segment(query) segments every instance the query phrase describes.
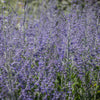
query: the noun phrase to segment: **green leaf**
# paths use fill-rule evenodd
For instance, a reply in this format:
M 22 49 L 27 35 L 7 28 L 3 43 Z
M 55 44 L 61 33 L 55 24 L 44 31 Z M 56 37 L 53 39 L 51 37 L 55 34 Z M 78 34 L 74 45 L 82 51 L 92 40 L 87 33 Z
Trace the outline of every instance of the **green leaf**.
M 39 65 L 39 61 L 35 61 L 35 63 L 38 67 Z
M 60 89 L 62 89 L 60 85 L 58 85 L 57 90 L 60 91 L 62 90 Z
M 34 65 L 32 63 L 31 68 L 34 68 Z
M 55 83 L 59 83 L 59 82 L 56 78 Z

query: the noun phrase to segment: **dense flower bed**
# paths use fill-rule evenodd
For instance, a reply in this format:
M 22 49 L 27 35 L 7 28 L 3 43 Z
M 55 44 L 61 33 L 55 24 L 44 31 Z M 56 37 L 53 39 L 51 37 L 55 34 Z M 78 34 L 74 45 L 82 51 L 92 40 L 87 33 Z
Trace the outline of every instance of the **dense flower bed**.
M 18 24 L 18 16 L 11 14 L 7 16 L 1 16 L 0 19 L 0 100 L 99 100 L 100 90 L 100 29 L 98 11 L 95 7 L 90 7 L 86 5 L 81 13 L 80 8 L 81 7 L 73 5 L 70 13 L 65 14 L 56 10 L 55 11 L 55 7 L 51 3 L 51 8 L 41 13 L 39 20 L 33 20 L 30 15 L 27 19 L 20 17 L 20 21 Z M 19 27 L 16 26 L 19 24 Z

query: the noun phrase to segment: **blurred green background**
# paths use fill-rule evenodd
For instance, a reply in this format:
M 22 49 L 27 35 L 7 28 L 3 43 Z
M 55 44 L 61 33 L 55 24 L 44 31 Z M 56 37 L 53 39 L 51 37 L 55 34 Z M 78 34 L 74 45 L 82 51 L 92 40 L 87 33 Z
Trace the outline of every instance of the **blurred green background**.
M 12 15 L 15 14 L 18 16 L 24 16 L 22 15 L 28 16 L 32 15 L 33 20 L 35 17 L 36 19 L 38 15 L 38 18 L 41 12 L 42 11 L 43 11 L 50 8 L 48 5 L 48 2 L 51 0 L 0 0 L 0 15 L 6 15 L 6 16 L 10 14 Z M 64 11 L 65 13 L 71 8 L 73 4 L 79 5 L 81 9 L 79 9 L 81 12 L 82 10 L 87 3 L 92 7 L 93 6 L 98 2 L 99 6 L 98 4 L 98 8 L 100 5 L 100 1 L 98 0 L 55 0 L 57 1 L 57 5 L 55 9 L 59 9 L 59 11 Z
M 45 4 L 43 4 L 46 9 L 47 7 L 47 5 L 50 0 L 0 0 L 0 14 L 1 14 L 3 10 L 4 12 L 7 16 L 9 11 L 11 14 L 11 12 L 16 13 L 19 15 L 23 14 L 25 9 L 27 8 L 28 13 L 33 14 L 33 12 L 36 16 L 38 14 L 37 11 L 40 6 L 41 8 L 41 4 L 42 2 Z M 71 0 L 57 0 L 58 3 L 57 8 L 58 9 L 68 10 L 66 8 L 68 7 L 65 5 L 68 5 L 70 6 L 71 4 Z
M 35 17 L 38 13 L 38 8 L 41 7 L 41 3 L 43 2 L 45 4 L 43 4 L 46 9 L 48 6 L 48 2 L 51 0 L 0 0 L 0 15 L 3 11 L 5 15 L 8 15 L 9 11 L 11 14 L 11 12 L 16 13 L 19 15 L 23 14 L 26 8 L 27 8 L 27 12 L 31 14 L 34 14 Z M 82 6 L 83 9 L 84 7 L 84 5 L 88 2 L 92 4 L 93 4 L 98 1 L 100 0 L 56 0 L 57 2 L 57 9 L 64 10 L 62 11 L 67 11 L 67 8 L 71 7 L 72 4 L 74 3 L 74 4 L 78 4 Z M 72 3 L 72 1 L 76 1 L 74 2 Z
M 35 17 L 38 13 L 38 8 L 41 7 L 41 3 L 43 2 L 45 4 L 43 4 L 46 9 L 48 6 L 48 2 L 51 0 L 0 0 L 0 15 L 4 10 L 4 12 L 7 16 L 9 11 L 11 14 L 11 12 L 16 13 L 19 15 L 23 14 L 26 8 L 27 8 L 27 12 L 31 14 L 34 14 Z M 85 5 L 87 3 L 88 3 L 92 5 L 93 7 L 93 3 L 94 4 L 100 0 L 56 0 L 57 2 L 57 9 L 64 10 L 62 11 L 67 11 L 67 8 L 71 7 L 72 4 L 74 3 L 75 4 L 79 4 L 83 9 Z

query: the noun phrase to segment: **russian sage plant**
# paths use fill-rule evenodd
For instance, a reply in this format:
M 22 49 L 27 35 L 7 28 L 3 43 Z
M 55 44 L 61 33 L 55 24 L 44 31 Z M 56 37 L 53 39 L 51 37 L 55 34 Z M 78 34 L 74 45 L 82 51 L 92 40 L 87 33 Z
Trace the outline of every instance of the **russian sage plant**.
M 6 17 L 3 13 L 0 17 L 0 100 L 99 100 L 100 90 L 100 32 L 100 25 L 99 13 L 98 9 L 94 6 L 90 6 L 89 4 L 85 5 L 83 10 L 81 12 L 81 6 L 73 4 L 72 6 L 66 14 L 62 11 L 56 10 L 56 0 L 50 0 L 48 5 L 48 9 L 41 11 L 40 17 L 37 19 L 32 19 L 32 15 L 27 15 L 27 12 L 25 12 L 24 17 L 16 15 L 17 14 L 10 13 Z M 26 11 L 27 7 L 24 10 Z

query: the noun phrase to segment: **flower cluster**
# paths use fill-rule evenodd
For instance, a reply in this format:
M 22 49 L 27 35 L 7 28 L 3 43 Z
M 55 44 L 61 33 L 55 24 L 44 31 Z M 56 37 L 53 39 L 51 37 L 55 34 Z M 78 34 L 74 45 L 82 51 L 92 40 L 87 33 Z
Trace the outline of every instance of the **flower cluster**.
M 95 100 L 99 99 L 100 89 L 99 82 L 100 84 L 100 79 L 99 74 L 100 76 L 100 31 L 99 18 L 97 10 L 95 7 L 87 7 L 89 6 L 84 7 L 83 12 L 79 11 L 80 7 L 79 5 L 73 5 L 69 13 L 63 14 L 65 13 L 61 11 L 55 10 L 55 6 L 53 2 L 49 2 L 49 8 L 45 11 L 41 12 L 40 18 L 36 20 L 31 18 L 31 15 L 25 18 L 10 14 L 7 16 L 1 16 L 0 19 L 0 99 L 3 100 L 60 100 L 67 100 L 71 99 L 76 100 L 82 100 L 91 99 Z M 20 22 L 17 21 L 20 19 Z

